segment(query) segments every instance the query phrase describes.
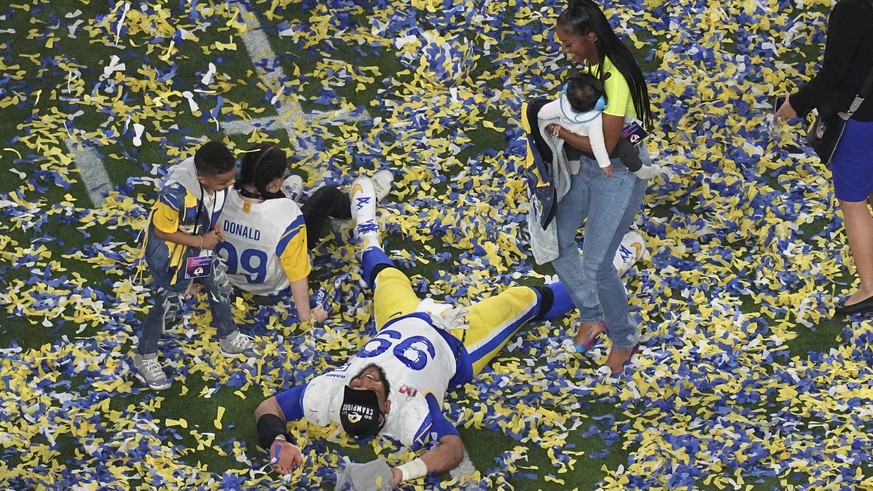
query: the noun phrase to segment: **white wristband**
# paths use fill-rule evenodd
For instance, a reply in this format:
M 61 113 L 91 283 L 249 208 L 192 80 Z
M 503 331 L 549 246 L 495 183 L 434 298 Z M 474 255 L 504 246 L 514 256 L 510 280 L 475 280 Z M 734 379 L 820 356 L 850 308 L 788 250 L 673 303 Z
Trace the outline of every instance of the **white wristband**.
M 418 458 L 397 467 L 401 472 L 402 477 L 401 481 L 406 481 L 426 476 L 428 472 L 426 463 L 420 458 Z

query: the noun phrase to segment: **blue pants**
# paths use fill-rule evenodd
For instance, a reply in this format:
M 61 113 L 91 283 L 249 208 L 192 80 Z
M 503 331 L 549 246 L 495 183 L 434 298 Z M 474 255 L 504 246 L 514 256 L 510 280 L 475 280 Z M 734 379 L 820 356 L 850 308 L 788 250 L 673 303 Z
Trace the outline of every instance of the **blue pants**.
M 190 280 L 179 279 L 175 284 L 162 284 L 156 278 L 152 287 L 152 306 L 142 323 L 137 352 L 142 355 L 156 353 L 158 342 L 167 324 L 174 321 L 181 308 L 181 296 L 186 290 Z M 217 256 L 213 256 L 213 266 L 211 275 L 199 279 L 205 287 L 213 320 L 219 338 L 225 337 L 237 329 L 231 312 L 230 303 L 231 290 L 222 269 L 216 268 L 217 262 Z M 162 254 L 160 249 L 149 258 L 149 268 L 166 268 L 169 261 L 167 254 Z M 165 245 L 162 250 L 167 250 Z
M 607 177 L 598 166 L 596 161 L 583 155 L 580 160 L 581 168 L 578 174 L 572 177 L 570 191 L 559 201 L 556 216 L 558 234 L 559 256 L 552 264 L 580 312 L 580 319 L 585 322 L 604 321 L 615 349 L 629 349 L 638 342 L 637 328 L 630 319 L 626 290 L 613 264 L 613 259 L 624 235 L 628 231 L 641 204 L 648 182 L 639 179 L 616 158 L 612 159 L 613 169 L 612 175 Z M 583 253 L 580 257 L 576 236 L 584 220 L 585 224 Z M 645 166 L 652 163 L 645 148 L 641 145 L 638 153 Z

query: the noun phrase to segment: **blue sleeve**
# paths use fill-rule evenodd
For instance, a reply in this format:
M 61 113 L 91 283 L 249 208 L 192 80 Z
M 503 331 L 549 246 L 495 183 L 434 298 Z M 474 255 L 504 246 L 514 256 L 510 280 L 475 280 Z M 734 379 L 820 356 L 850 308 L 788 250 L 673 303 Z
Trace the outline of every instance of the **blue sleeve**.
M 428 404 L 429 414 L 416 433 L 413 448 L 413 450 L 418 450 L 432 441 L 435 442 L 448 435 L 460 436 L 458 430 L 446 419 L 438 402 L 433 394 L 429 393 L 425 396 Z
M 287 421 L 298 420 L 304 417 L 303 406 L 303 398 L 307 384 L 303 384 L 282 392 L 275 396 L 280 407 Z

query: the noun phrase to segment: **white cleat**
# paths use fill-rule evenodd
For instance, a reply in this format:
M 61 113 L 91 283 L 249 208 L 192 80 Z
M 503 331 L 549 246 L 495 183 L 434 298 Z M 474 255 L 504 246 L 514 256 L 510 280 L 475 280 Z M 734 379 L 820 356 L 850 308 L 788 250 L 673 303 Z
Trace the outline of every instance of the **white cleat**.
M 643 236 L 639 232 L 632 230 L 625 234 L 614 258 L 613 264 L 621 277 L 642 257 L 646 250 L 646 242 Z
M 375 218 L 376 204 L 376 196 L 374 184 L 370 178 L 361 176 L 355 179 L 352 183 L 349 195 L 351 203 L 351 215 L 355 223 L 354 228 L 355 237 L 364 242 L 365 249 L 373 245 L 379 245 L 379 228 Z

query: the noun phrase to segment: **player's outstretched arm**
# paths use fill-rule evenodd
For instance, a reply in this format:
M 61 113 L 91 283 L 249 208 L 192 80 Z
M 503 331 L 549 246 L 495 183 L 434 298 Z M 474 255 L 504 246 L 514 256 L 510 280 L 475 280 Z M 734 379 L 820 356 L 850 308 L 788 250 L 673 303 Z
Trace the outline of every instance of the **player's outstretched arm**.
M 290 283 L 292 296 L 298 315 L 299 320 L 303 322 L 315 321 L 316 322 L 324 322 L 327 318 L 327 312 L 323 310 L 320 306 L 310 309 L 310 301 L 308 277 L 304 278 Z
M 255 417 L 260 446 L 269 450 L 270 456 L 270 462 L 274 469 L 281 474 L 287 474 L 303 463 L 302 452 L 293 442 L 285 427 L 286 419 L 276 397 L 271 397 L 260 403 L 255 412 Z

